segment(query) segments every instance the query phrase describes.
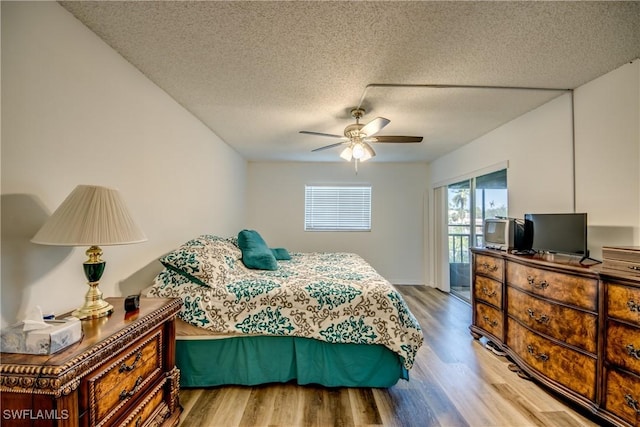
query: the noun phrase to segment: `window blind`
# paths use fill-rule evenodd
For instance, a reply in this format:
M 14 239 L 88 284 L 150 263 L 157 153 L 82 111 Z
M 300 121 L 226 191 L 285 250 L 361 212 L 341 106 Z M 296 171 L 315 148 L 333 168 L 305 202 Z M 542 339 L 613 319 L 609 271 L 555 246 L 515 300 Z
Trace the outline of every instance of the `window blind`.
M 371 186 L 311 186 L 307 185 L 305 189 L 305 220 L 304 227 L 305 231 L 371 231 Z

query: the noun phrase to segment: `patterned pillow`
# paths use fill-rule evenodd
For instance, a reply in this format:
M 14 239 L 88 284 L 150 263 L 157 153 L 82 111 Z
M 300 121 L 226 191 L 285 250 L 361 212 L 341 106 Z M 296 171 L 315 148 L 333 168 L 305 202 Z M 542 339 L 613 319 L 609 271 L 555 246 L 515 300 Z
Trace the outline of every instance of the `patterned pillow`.
M 234 269 L 236 261 L 241 258 L 241 251 L 226 239 L 208 235 L 202 235 L 183 244 L 179 248 L 160 258 L 160 262 L 167 268 L 182 275 L 195 283 L 206 286 L 224 285 Z
M 205 235 L 198 236 L 198 238 L 204 240 L 213 250 L 217 250 L 221 251 L 224 255 L 235 261 L 241 259 L 242 253 L 237 243 L 237 237 L 229 237 L 225 238 L 213 235 Z
M 149 295 L 153 296 L 160 297 L 159 290 L 165 288 L 184 284 L 191 283 L 189 279 L 183 275 L 176 272 L 168 268 L 164 268 L 156 277 L 154 280 L 154 284 L 149 291 Z

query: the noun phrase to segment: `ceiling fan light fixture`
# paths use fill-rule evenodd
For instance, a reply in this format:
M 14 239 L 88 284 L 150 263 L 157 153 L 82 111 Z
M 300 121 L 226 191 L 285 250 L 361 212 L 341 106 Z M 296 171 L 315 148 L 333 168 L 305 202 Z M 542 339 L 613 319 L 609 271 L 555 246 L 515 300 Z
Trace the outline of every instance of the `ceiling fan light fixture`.
M 364 142 L 361 143 L 364 148 L 364 153 L 363 157 L 360 158 L 360 161 L 365 161 L 375 156 L 376 154 L 374 150 L 368 143 Z
M 367 153 L 364 146 L 362 142 L 356 142 L 353 147 L 352 151 L 352 155 L 355 159 L 362 160 L 365 156 Z
M 351 161 L 353 157 L 353 151 L 351 145 L 350 145 L 341 152 L 340 157 L 347 161 Z

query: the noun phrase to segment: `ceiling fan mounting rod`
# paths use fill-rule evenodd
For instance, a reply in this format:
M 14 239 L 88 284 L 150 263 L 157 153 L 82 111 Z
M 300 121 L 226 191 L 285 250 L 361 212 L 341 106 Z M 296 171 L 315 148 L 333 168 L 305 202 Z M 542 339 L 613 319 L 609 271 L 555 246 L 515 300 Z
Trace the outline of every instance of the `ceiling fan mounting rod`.
M 369 89 L 374 88 L 430 88 L 453 89 L 482 89 L 505 90 L 543 91 L 568 92 L 573 92 L 573 89 L 538 87 L 514 86 L 502 86 L 480 85 L 467 85 L 445 84 L 411 84 L 389 83 L 373 83 L 367 85 L 361 97 L 357 107 L 352 111 L 361 109 L 362 104 Z
M 358 123 L 359 119 L 363 117 L 366 111 L 362 108 L 358 107 L 351 110 L 351 115 Z

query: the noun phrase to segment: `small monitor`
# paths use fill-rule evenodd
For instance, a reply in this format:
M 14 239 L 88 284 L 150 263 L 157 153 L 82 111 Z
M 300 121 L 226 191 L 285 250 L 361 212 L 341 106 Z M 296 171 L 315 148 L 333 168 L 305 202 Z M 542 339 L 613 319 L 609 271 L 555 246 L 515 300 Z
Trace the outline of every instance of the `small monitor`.
M 513 247 L 513 230 L 511 227 L 511 221 L 507 219 L 491 218 L 493 219 L 485 219 L 483 226 L 483 239 L 484 247 L 492 249 L 505 250 L 505 251 Z

